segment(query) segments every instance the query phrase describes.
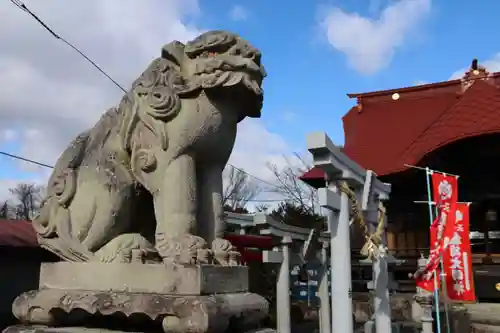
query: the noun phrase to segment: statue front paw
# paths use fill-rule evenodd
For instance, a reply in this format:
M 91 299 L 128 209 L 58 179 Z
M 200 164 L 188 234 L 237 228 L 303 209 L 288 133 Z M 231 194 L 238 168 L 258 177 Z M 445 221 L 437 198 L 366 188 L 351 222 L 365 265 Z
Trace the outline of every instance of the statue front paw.
M 143 263 L 146 256 L 150 253 L 156 252 L 152 244 L 139 234 L 131 233 L 129 234 L 123 234 L 118 236 L 109 242 L 96 252 L 96 257 L 99 262 L 104 263 Z
M 228 240 L 221 238 L 216 238 L 212 243 L 212 249 L 215 263 L 217 263 L 223 266 L 235 266 L 240 265 L 240 259 L 241 255 L 232 244 Z
M 197 251 L 197 262 L 200 264 L 212 264 L 213 260 L 213 251 L 212 251 L 209 249 L 201 249 Z
M 196 264 L 198 261 L 199 251 L 207 248 L 206 242 L 203 238 L 189 234 L 177 237 L 168 237 L 163 234 L 156 234 L 156 249 L 157 249 L 165 264 L 180 264 L 189 265 Z

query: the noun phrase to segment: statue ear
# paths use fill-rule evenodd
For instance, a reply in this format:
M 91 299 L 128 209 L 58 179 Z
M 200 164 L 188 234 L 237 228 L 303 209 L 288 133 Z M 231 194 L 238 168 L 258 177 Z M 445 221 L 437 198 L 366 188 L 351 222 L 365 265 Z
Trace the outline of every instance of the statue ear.
M 162 49 L 162 55 L 161 53 L 162 58 L 169 60 L 175 63 L 179 66 L 180 66 L 183 61 L 183 59 L 185 55 L 184 51 L 185 45 L 179 41 L 175 41 L 165 45 Z

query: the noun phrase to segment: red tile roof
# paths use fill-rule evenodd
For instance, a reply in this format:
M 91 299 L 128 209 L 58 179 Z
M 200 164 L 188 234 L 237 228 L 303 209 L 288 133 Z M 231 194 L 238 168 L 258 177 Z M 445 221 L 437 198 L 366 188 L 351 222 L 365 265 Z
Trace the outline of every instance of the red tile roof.
M 31 222 L 27 221 L 19 220 L 0 220 L 0 246 L 21 247 L 39 247 L 37 240 L 36 234 L 32 226 Z
M 463 79 L 412 87 L 361 94 L 351 94 L 347 96 L 358 98 L 358 104 L 343 117 L 345 137 L 344 153 L 364 167 L 373 170 L 379 175 L 385 175 L 405 170 L 405 164 L 417 164 L 428 153 L 451 142 L 472 136 L 491 133 L 500 133 L 500 73 L 489 74 L 482 66 L 478 71 L 470 70 Z M 323 178 L 323 174 L 310 171 L 300 179 L 310 179 Z
M 496 87 L 483 81 L 476 81 L 458 101 L 450 108 L 441 114 L 437 120 L 421 135 L 415 143 L 410 146 L 402 157 L 402 160 L 409 164 L 416 164 L 424 156 L 431 151 L 454 141 L 473 136 L 500 132 L 500 90 Z

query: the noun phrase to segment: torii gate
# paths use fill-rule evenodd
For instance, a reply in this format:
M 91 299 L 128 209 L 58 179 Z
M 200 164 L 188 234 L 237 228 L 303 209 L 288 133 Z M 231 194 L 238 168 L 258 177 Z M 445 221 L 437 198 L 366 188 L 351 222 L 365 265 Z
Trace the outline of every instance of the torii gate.
M 338 181 L 346 181 L 355 191 L 359 201 L 361 201 L 361 209 L 367 219 L 370 233 L 376 228 L 372 223 L 378 220 L 378 206 L 380 201 L 387 200 L 391 189 L 390 185 L 383 183 L 377 179 L 371 171 L 364 169 L 348 157 L 336 146 L 332 142 L 326 133 L 318 132 L 310 134 L 307 138 L 307 147 L 313 156 L 314 166 L 320 169 L 325 173 L 327 182 L 325 187 L 318 189 L 318 195 L 321 206 L 329 211 L 328 218 L 330 237 L 330 268 L 332 276 L 331 296 L 332 312 L 331 318 L 332 324 L 332 332 L 353 332 L 353 321 L 347 318 L 352 318 L 352 301 L 351 294 L 352 282 L 351 278 L 350 233 L 350 204 L 348 194 L 339 190 Z M 388 258 L 383 255 L 384 249 L 373 249 L 382 253 L 373 260 L 373 283 L 376 287 L 374 301 L 376 331 L 380 333 L 385 332 L 391 332 L 391 325 L 388 270 L 387 266 Z

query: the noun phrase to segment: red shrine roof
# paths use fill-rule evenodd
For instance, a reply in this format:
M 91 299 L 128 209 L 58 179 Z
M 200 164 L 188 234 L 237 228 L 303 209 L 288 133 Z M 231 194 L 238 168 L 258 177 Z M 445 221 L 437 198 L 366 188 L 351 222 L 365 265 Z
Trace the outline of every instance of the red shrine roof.
M 22 220 L 6 220 L 0 219 L 0 246 L 19 247 L 39 247 L 37 239 L 36 234 L 31 224 L 31 222 Z
M 357 98 L 357 105 L 351 108 L 342 119 L 345 135 L 344 152 L 363 167 L 374 171 L 379 175 L 386 175 L 406 170 L 405 164 L 416 165 L 427 154 L 440 147 L 455 141 L 469 137 L 492 133 L 500 133 L 500 73 L 490 73 L 474 60 L 470 70 L 460 79 L 411 87 L 366 93 L 348 94 L 349 98 Z M 299 178 L 309 183 L 319 180 L 325 177 L 321 171 L 314 168 Z

